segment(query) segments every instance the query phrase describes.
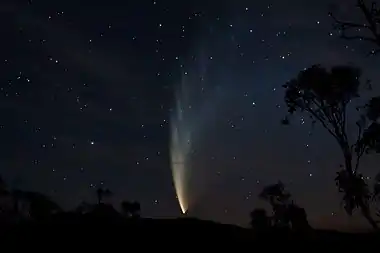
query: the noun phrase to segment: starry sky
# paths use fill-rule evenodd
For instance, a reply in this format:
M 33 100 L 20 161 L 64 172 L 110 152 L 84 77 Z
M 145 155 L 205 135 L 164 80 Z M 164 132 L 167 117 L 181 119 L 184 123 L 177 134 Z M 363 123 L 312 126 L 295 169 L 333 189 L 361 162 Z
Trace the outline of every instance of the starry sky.
M 100 185 L 109 188 L 114 194 L 111 201 L 117 205 L 121 199 L 140 200 L 143 217 L 175 217 L 181 215 L 173 185 L 169 157 L 170 117 L 175 106 L 175 95 L 181 86 L 186 86 L 188 110 L 198 110 L 201 114 L 190 122 L 197 125 L 192 159 L 194 164 L 190 189 L 197 193 L 197 200 L 189 212 L 196 217 L 247 226 L 250 212 L 254 207 L 266 206 L 256 196 L 265 184 L 276 183 L 280 179 L 287 184 L 297 203 L 306 208 L 311 224 L 318 227 L 346 228 L 361 227 L 362 221 L 360 217 L 347 218 L 340 207 L 340 200 L 333 179 L 341 161 L 340 151 L 329 135 L 319 128 L 312 129 L 306 116 L 297 115 L 292 125 L 285 127 L 279 123 L 285 114 L 282 85 L 304 68 L 316 63 L 328 66 L 351 63 L 363 68 L 363 75 L 376 83 L 379 79 L 375 66 L 379 63 L 378 57 L 365 57 L 372 45 L 341 40 L 332 28 L 328 10 L 338 2 L 340 15 L 356 18 L 355 1 L 322 0 L 316 1 L 291 0 L 287 1 L 203 0 L 183 1 L 165 0 L 115 1 L 87 1 L 7 0 L 0 3 L 2 38 L 0 44 L 0 137 L 0 172 L 10 187 L 39 191 L 49 195 L 65 208 L 73 208 L 83 201 L 95 201 L 95 189 Z M 377 171 L 378 157 L 368 157 L 363 160 L 362 171 L 371 178 Z

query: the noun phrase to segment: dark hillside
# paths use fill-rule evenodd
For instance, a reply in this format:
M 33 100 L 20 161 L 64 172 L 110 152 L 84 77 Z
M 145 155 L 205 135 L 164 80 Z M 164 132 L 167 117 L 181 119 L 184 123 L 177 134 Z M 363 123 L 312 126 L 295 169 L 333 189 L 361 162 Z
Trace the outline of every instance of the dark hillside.
M 23 238 L 37 242 L 42 238 L 51 242 L 61 242 L 77 244 L 84 243 L 96 243 L 100 245 L 105 245 L 109 243 L 121 244 L 127 241 L 129 245 L 138 245 L 142 247 L 149 247 L 158 244 L 181 244 L 182 249 L 201 246 L 206 244 L 219 246 L 232 245 L 245 247 L 252 244 L 264 246 L 270 248 L 282 247 L 301 248 L 305 247 L 304 243 L 311 243 L 316 246 L 307 251 L 318 252 L 330 243 L 343 244 L 348 247 L 354 247 L 359 242 L 366 246 L 374 245 L 380 238 L 378 234 L 350 234 L 331 231 L 313 230 L 307 233 L 298 234 L 276 231 L 271 231 L 264 235 L 255 235 L 251 229 L 247 229 L 232 225 L 227 225 L 214 222 L 188 218 L 168 219 L 150 219 L 146 218 L 136 219 L 126 219 L 118 218 L 105 220 L 89 217 L 75 219 L 75 215 L 67 215 L 53 221 L 37 223 L 33 222 L 3 227 L 2 231 L 6 232 L 2 237 L 12 239 Z

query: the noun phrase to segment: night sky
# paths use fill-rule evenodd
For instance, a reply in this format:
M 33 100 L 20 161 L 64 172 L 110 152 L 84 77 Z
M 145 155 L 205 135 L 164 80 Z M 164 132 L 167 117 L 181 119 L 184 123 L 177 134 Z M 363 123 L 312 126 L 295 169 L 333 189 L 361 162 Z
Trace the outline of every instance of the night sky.
M 366 56 L 372 45 L 341 40 L 332 28 L 331 20 L 327 15 L 334 1 L 323 0 L 315 1 L 293 0 L 252 1 L 234 0 L 218 1 L 210 0 L 180 1 L 176 0 L 102 1 L 55 1 L 39 0 L 19 1 L 7 0 L 0 3 L 1 40 L 0 45 L 0 172 L 10 187 L 39 191 L 49 195 L 65 208 L 73 208 L 83 201 L 95 201 L 95 190 L 100 184 L 114 192 L 112 201 L 116 205 L 123 199 L 140 201 L 143 217 L 180 217 L 180 210 L 173 185 L 169 154 L 170 116 L 175 107 L 175 95 L 181 87 L 186 86 L 187 110 L 195 110 L 197 116 L 189 119 L 189 127 L 196 124 L 192 177 L 190 185 L 199 196 L 189 211 L 191 216 L 247 226 L 251 209 L 265 205 L 256 196 L 264 185 L 284 181 L 299 205 L 305 207 L 312 225 L 320 227 L 348 228 L 360 226 L 361 218 L 348 218 L 340 206 L 340 198 L 333 180 L 342 158 L 338 147 L 330 136 L 317 126 L 313 131 L 308 120 L 298 115 L 290 126 L 281 126 L 281 120 L 285 114 L 282 85 L 301 70 L 316 63 L 330 65 L 353 63 L 363 68 L 365 78 L 373 79 L 375 91 L 380 75 L 375 73 L 380 59 Z M 371 178 L 378 170 L 378 157 L 368 157 L 363 160 L 362 171 Z M 339 13 L 355 19 L 354 1 L 345 1 Z

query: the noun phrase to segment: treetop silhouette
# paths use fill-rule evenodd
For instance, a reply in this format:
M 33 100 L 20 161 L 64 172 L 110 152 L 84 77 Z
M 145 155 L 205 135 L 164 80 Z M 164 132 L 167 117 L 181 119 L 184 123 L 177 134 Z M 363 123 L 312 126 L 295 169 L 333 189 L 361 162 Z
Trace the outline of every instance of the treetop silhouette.
M 139 202 L 135 202 L 123 201 L 121 203 L 121 208 L 124 215 L 128 217 L 135 218 L 141 217 L 140 216 L 141 207 Z
M 260 198 L 267 201 L 272 205 L 274 205 L 277 203 L 286 204 L 288 200 L 289 200 L 291 196 L 290 193 L 286 192 L 285 190 L 285 186 L 280 180 L 278 183 L 266 186 L 263 189 L 259 195 Z

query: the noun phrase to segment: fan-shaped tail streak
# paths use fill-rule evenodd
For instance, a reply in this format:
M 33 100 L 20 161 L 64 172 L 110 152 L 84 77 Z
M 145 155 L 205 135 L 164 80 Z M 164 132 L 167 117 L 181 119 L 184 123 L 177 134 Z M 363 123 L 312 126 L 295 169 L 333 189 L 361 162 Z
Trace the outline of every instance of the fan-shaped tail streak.
M 172 174 L 175 188 L 177 196 L 182 213 L 186 213 L 188 209 L 189 205 L 188 186 L 189 174 L 189 163 L 188 158 L 190 150 L 190 136 L 191 138 L 190 126 L 184 117 L 184 112 L 182 106 L 182 102 L 183 104 L 181 93 L 177 93 L 176 102 L 176 108 L 174 113 L 171 119 L 171 138 L 170 143 L 171 165 Z

